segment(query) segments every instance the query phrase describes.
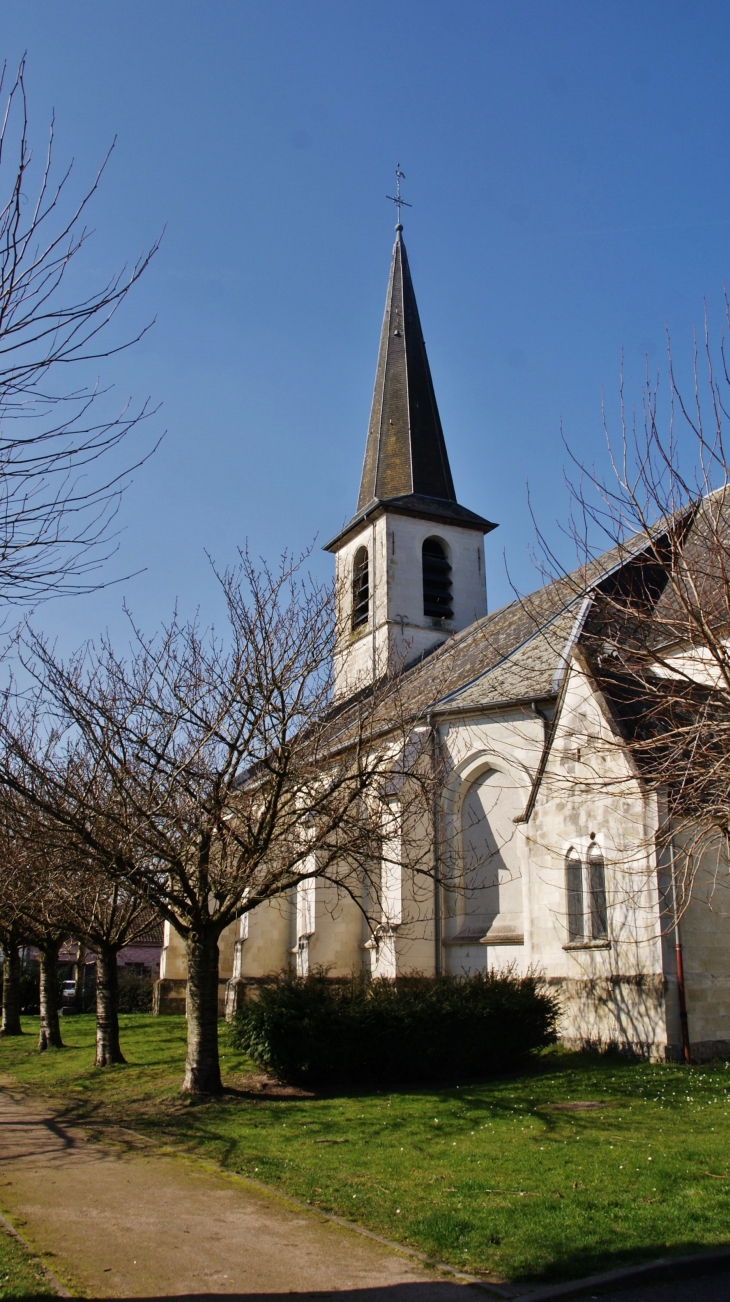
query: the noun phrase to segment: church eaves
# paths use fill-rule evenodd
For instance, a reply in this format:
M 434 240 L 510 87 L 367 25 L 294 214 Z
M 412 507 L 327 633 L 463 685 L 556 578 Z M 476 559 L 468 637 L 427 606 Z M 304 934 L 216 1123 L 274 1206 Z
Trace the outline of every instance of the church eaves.
M 352 528 L 380 507 L 437 521 L 449 521 L 485 533 L 497 526 L 457 503 L 407 256 L 399 222 L 392 257 L 365 456 L 356 515 L 340 533 L 326 545 L 325 550 L 332 550 Z

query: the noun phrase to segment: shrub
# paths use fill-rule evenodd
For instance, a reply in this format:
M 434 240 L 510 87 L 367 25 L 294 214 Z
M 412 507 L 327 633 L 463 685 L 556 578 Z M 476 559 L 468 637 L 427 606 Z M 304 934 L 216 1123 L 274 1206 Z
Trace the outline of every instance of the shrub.
M 39 1015 L 39 961 L 23 957 L 21 965 L 20 986 L 20 1001 L 21 1013 L 27 1015 Z M 60 1000 L 60 987 L 58 993 Z
M 320 973 L 303 978 L 285 976 L 264 982 L 235 1018 L 231 1033 L 235 1046 L 249 1053 L 256 1063 L 285 1080 L 324 1085 L 396 1083 L 480 1077 L 518 1066 L 530 1053 L 554 1041 L 559 1003 L 536 976 L 518 977 L 509 972 L 480 974 L 467 977 L 411 978 L 394 981 L 332 980 Z
M 151 978 L 120 967 L 118 971 L 118 987 L 119 991 L 118 1008 L 119 1013 L 147 1013 L 152 1011 L 153 982 Z

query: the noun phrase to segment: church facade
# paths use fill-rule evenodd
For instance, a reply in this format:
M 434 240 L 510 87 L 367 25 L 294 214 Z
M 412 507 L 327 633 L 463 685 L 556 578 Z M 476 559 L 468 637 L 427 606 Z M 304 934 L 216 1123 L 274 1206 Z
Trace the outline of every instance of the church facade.
M 685 1034 L 695 1058 L 730 1054 L 730 900 L 715 892 L 711 909 L 700 892 L 679 921 L 667 911 L 666 867 L 654 847 L 662 797 L 644 784 L 610 702 L 592 676 L 584 645 L 596 596 L 630 558 L 608 554 L 594 564 L 588 583 L 555 582 L 496 611 L 488 612 L 484 538 L 496 525 L 457 502 L 403 238 L 399 223 L 392 258 L 362 478 L 355 516 L 325 547 L 334 556 L 338 608 L 335 657 L 335 699 L 341 704 L 398 663 L 412 676 L 445 776 L 430 835 L 433 871 L 428 880 L 408 873 L 407 854 L 380 895 L 375 918 L 323 881 L 306 879 L 290 895 L 249 912 L 221 936 L 220 1008 L 232 1012 L 250 984 L 276 971 L 326 968 L 332 976 L 364 971 L 374 978 L 511 969 L 538 972 L 559 991 L 562 1009 L 560 1034 L 567 1044 L 629 1048 L 655 1058 L 681 1056 L 683 1040 L 677 967 L 678 943 L 684 960 Z M 184 1009 L 185 955 L 181 940 L 167 925 L 155 1007 L 162 1012 Z

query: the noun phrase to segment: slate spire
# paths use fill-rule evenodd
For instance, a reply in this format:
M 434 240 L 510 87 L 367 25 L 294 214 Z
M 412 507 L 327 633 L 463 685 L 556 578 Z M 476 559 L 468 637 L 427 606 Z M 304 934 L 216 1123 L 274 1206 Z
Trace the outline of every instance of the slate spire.
M 455 503 L 456 498 L 405 247 L 400 222 L 396 231 L 381 337 L 372 407 L 358 505 L 358 513 L 373 502 L 413 495 Z
M 423 336 L 400 222 L 398 221 L 390 271 L 366 450 L 356 514 L 323 548 L 334 553 L 366 519 L 374 519 L 385 511 L 445 524 L 450 523 L 485 534 L 497 526 L 457 502 Z

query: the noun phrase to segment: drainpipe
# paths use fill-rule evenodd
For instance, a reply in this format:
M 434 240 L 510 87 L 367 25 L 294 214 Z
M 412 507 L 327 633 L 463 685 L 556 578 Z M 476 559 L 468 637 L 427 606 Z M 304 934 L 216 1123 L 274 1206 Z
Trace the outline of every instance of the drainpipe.
M 686 1000 L 686 991 L 683 964 L 683 954 L 679 924 L 676 888 L 674 839 L 672 839 L 669 846 L 670 854 L 673 924 L 675 943 L 675 950 L 677 985 L 680 1017 L 683 1056 L 685 1063 L 692 1064 Z
M 442 959 L 442 915 L 441 882 L 440 831 L 440 793 L 437 781 L 439 762 L 439 740 L 438 725 L 434 725 L 431 713 L 427 718 L 430 733 L 432 778 L 433 787 L 432 802 L 433 863 L 434 875 L 434 917 L 435 975 L 438 977 L 442 975 L 443 964 Z

